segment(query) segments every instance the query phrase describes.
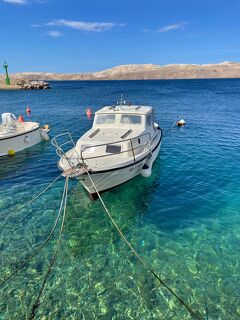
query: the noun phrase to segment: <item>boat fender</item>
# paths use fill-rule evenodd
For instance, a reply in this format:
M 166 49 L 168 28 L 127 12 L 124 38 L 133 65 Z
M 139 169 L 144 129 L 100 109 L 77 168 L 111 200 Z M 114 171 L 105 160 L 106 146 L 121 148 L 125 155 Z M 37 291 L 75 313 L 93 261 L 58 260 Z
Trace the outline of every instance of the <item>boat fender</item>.
M 10 156 L 14 156 L 15 155 L 15 151 L 13 149 L 9 149 L 11 150 L 8 150 L 8 155 Z
M 184 119 L 182 119 L 176 122 L 177 127 L 178 126 L 184 126 L 186 123 Z
M 145 163 L 141 170 L 140 174 L 144 177 L 150 177 L 151 175 L 151 168 L 147 165 Z
M 51 130 L 47 129 L 41 129 L 40 133 L 43 140 L 48 141 L 49 141 L 50 137 L 49 139 L 48 132 Z
M 25 136 L 24 141 L 26 143 L 30 143 L 31 140 L 29 136 Z
M 150 177 L 152 172 L 152 162 L 151 158 L 147 160 L 143 166 L 140 172 L 140 174 L 144 177 Z

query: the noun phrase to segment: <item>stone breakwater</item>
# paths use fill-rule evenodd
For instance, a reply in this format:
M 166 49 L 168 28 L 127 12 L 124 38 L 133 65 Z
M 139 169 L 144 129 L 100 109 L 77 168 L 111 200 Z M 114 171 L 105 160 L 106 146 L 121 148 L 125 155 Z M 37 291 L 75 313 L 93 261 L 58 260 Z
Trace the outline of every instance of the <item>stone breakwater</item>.
M 16 82 L 11 84 L 11 85 L 0 84 L 0 90 L 42 90 L 49 89 L 51 88 L 49 83 L 44 81 L 30 81 L 23 80 Z

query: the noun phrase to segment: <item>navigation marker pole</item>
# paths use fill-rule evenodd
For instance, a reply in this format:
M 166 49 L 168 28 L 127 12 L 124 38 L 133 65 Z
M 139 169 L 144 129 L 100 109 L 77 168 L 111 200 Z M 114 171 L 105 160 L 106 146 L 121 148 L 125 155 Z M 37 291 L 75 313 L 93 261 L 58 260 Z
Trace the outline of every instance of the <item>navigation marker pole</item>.
M 6 81 L 6 85 L 10 85 L 10 81 L 8 73 L 8 66 L 6 62 L 6 60 L 3 66 L 5 69 L 6 80 L 4 81 Z

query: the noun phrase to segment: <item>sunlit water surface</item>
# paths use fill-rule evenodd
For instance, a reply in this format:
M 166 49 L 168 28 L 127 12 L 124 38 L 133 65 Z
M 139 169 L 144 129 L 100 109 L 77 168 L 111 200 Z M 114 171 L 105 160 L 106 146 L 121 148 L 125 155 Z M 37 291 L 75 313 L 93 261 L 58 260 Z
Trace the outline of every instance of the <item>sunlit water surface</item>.
M 92 121 L 87 119 L 84 111 L 88 105 L 95 111 L 103 105 L 114 103 L 121 94 L 129 100 L 137 104 L 146 104 L 155 106 L 156 119 L 165 133 L 160 154 L 155 164 L 151 178 L 137 177 L 131 181 L 104 194 L 103 198 L 113 216 L 132 245 L 173 290 L 203 319 L 240 319 L 240 217 L 239 213 L 240 201 L 240 144 L 239 140 L 240 100 L 240 80 L 223 80 L 136 81 L 94 82 L 52 82 L 52 90 L 31 92 L 0 92 L 0 112 L 10 112 L 20 115 L 29 105 L 32 110 L 31 119 L 52 126 L 51 136 L 69 130 L 76 139 L 91 127 Z M 59 254 L 42 296 L 36 319 L 186 319 L 192 319 L 188 313 L 139 263 L 131 254 L 108 219 L 99 201 L 91 202 L 79 183 L 70 181 L 66 221 Z M 4 220 L 9 211 L 27 202 L 59 174 L 56 164 L 58 158 L 50 142 L 44 142 L 15 156 L 0 158 L 0 282 L 7 276 L 46 239 L 56 217 L 65 180 L 59 181 L 30 207 Z M 55 246 L 58 232 L 37 257 L 0 289 L 0 319 L 27 319 L 41 285 Z M 182 117 L 187 121 L 186 127 L 169 130 L 174 121 Z

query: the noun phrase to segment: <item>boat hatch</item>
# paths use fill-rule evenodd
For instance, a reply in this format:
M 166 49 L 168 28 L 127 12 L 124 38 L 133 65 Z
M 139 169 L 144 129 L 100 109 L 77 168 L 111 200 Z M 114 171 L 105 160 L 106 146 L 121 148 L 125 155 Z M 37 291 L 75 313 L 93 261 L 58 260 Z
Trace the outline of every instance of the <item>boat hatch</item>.
M 89 136 L 89 138 L 92 138 L 96 136 L 100 131 L 100 129 L 95 130 L 93 133 L 92 132 Z
M 121 139 L 125 139 L 128 135 L 132 133 L 133 130 L 131 129 L 129 130 L 124 134 L 121 136 Z
M 121 146 L 115 145 L 107 145 L 106 148 L 106 153 L 119 154 L 121 153 Z

